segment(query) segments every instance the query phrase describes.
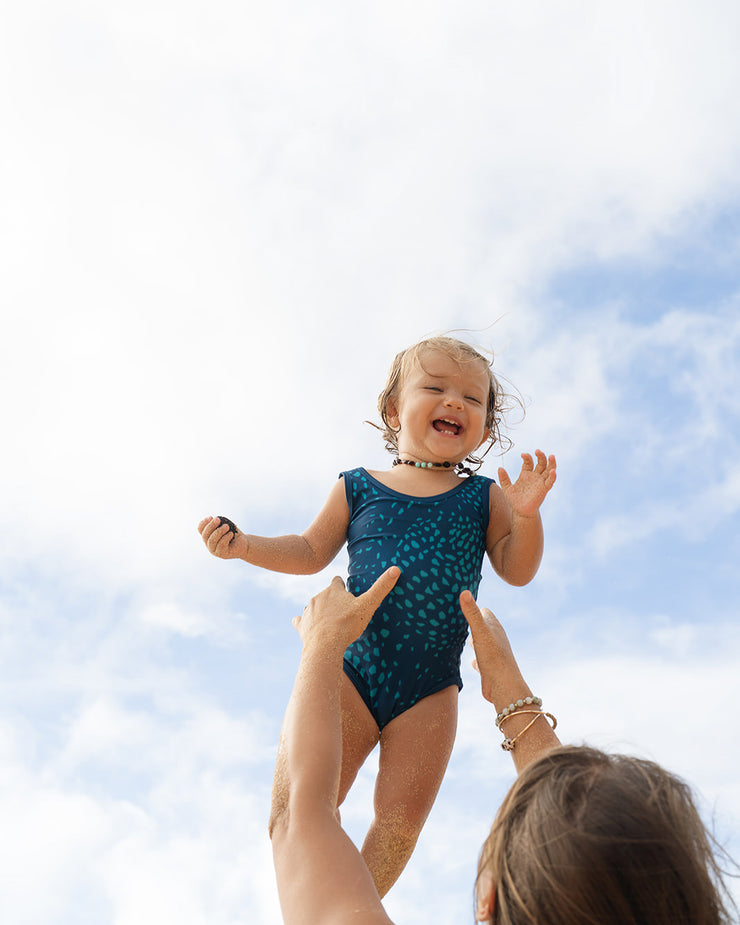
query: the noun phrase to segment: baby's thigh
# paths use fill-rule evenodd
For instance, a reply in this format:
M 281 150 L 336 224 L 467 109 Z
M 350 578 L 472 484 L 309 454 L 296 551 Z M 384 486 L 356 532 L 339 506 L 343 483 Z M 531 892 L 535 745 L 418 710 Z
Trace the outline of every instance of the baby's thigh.
M 454 743 L 457 725 L 458 687 L 454 685 L 422 699 L 384 727 L 380 739 L 380 761 L 375 793 L 376 813 L 400 811 L 423 821 L 431 809 L 444 776 Z
M 376 723 L 364 701 L 347 675 L 343 673 L 342 678 L 341 703 L 342 731 L 342 757 L 338 801 L 338 805 L 342 804 L 360 769 L 369 755 L 378 743 L 380 732 Z

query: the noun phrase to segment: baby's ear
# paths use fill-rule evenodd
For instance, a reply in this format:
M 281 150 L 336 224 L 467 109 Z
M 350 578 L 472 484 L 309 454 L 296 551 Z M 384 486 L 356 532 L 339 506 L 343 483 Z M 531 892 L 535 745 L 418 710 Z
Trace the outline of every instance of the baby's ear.
M 395 400 L 388 398 L 386 406 L 386 417 L 390 426 L 395 429 L 399 427 L 398 409 Z

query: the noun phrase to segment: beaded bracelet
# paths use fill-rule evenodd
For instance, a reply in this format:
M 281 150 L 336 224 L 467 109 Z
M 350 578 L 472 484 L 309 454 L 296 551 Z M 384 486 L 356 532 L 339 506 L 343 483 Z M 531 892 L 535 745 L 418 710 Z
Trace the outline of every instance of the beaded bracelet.
M 529 696 L 513 702 L 496 716 L 495 724 L 498 728 L 502 720 L 512 713 L 516 712 L 526 705 L 527 706 L 534 705 L 540 707 L 542 706 L 542 702 L 541 698 L 534 696 Z
M 536 714 L 532 720 L 513 738 L 506 737 L 501 744 L 502 749 L 506 751 L 512 751 L 518 738 L 526 732 L 537 720 L 539 716 L 543 716 L 552 721 L 551 727 L 554 731 L 557 725 L 557 720 L 554 715 L 540 710 L 518 712 L 522 713 L 532 713 Z

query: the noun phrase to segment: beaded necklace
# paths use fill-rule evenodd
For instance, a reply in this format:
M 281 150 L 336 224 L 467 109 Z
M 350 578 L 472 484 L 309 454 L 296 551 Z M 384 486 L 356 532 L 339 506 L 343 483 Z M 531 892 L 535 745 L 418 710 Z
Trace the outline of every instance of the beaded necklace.
M 423 469 L 440 468 L 447 469 L 454 468 L 454 471 L 459 475 L 471 476 L 475 474 L 473 470 L 463 465 L 463 462 L 453 463 L 449 461 L 437 462 L 425 462 L 417 461 L 395 457 L 392 463 L 394 467 L 398 465 L 408 465 Z

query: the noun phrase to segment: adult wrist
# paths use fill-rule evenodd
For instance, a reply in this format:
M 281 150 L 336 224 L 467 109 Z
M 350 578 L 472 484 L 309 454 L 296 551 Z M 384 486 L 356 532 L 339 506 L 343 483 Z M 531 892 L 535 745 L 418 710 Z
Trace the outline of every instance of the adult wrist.
M 308 638 L 303 640 L 303 653 L 325 658 L 329 662 L 336 662 L 341 664 L 345 652 L 351 641 L 347 641 L 344 634 L 332 633 L 324 628 L 320 628 L 309 634 Z
M 517 666 L 512 666 L 511 673 L 508 677 L 504 673 L 499 674 L 491 690 L 490 700 L 498 713 L 519 699 L 533 696 L 532 691 Z

